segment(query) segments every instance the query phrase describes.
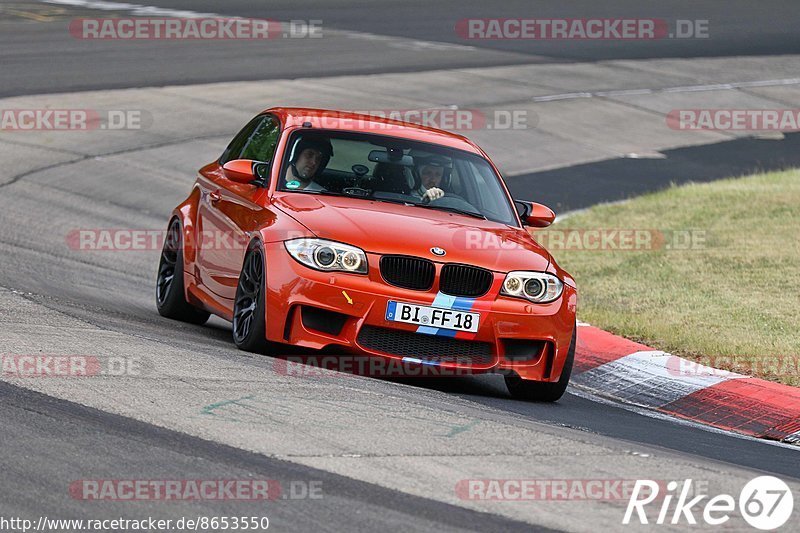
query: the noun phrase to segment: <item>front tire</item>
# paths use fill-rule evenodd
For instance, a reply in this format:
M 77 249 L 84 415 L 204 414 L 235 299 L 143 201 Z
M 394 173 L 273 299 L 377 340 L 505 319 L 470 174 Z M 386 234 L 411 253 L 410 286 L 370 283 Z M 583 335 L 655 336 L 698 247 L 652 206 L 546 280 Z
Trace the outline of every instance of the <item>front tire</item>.
M 197 325 L 202 325 L 209 319 L 210 313 L 192 306 L 185 300 L 183 250 L 182 241 L 182 231 L 180 221 L 175 218 L 170 224 L 163 247 L 158 272 L 156 287 L 156 303 L 159 314 L 165 317 Z
M 542 382 L 525 380 L 516 374 L 505 376 L 505 382 L 511 396 L 515 399 L 540 402 L 554 402 L 560 399 L 566 390 L 570 378 L 573 365 L 576 345 L 577 324 L 573 330 L 571 342 L 561 375 L 557 382 Z
M 270 343 L 266 340 L 265 269 L 264 255 L 258 244 L 254 242 L 249 247 L 244 260 L 237 287 L 233 312 L 233 341 L 239 349 L 250 352 L 265 354 L 270 352 Z

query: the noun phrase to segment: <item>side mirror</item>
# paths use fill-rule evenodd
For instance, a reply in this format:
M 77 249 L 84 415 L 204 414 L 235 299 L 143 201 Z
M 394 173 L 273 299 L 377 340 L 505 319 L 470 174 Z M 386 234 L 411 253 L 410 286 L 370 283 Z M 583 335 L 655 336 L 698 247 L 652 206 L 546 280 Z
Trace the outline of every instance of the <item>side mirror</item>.
M 264 181 L 268 181 L 269 175 L 269 164 L 262 162 L 245 159 L 237 159 L 225 163 L 222 168 L 223 174 L 228 180 L 238 183 L 249 184 L 256 180 Z
M 223 165 L 222 170 L 224 177 L 229 180 L 238 183 L 248 184 L 256 179 L 253 169 L 254 161 L 243 159 L 238 159 L 227 162 Z
M 544 228 L 549 226 L 555 221 L 556 215 L 554 211 L 545 205 L 534 202 L 518 201 L 514 201 L 518 208 L 520 216 L 524 224 L 530 226 L 538 228 Z

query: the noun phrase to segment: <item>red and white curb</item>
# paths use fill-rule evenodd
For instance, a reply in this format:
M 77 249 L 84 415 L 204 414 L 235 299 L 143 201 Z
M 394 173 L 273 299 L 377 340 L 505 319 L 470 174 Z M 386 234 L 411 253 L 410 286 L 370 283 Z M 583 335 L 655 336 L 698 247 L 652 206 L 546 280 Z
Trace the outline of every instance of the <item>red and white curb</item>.
M 707 367 L 617 336 L 595 327 L 579 322 L 574 369 L 571 384 L 596 395 L 717 428 L 753 437 L 800 444 L 800 389 L 735 373 Z

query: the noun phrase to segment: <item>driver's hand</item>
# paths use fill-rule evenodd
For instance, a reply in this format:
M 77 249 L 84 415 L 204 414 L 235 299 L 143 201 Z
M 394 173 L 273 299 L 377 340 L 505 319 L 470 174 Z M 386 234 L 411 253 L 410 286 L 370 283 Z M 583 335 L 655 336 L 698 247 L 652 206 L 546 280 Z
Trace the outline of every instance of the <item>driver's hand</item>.
M 423 202 L 429 202 L 443 197 L 445 193 L 442 189 L 436 187 L 432 187 L 426 191 L 422 197 Z

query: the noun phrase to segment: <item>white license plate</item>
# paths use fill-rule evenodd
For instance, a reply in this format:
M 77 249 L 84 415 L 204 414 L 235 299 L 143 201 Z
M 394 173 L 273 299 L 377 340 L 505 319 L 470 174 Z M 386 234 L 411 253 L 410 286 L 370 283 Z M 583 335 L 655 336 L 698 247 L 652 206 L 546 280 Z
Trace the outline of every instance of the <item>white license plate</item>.
M 477 332 L 479 324 L 480 314 L 463 311 L 410 304 L 402 302 L 388 301 L 386 313 L 386 320 L 461 331 Z

